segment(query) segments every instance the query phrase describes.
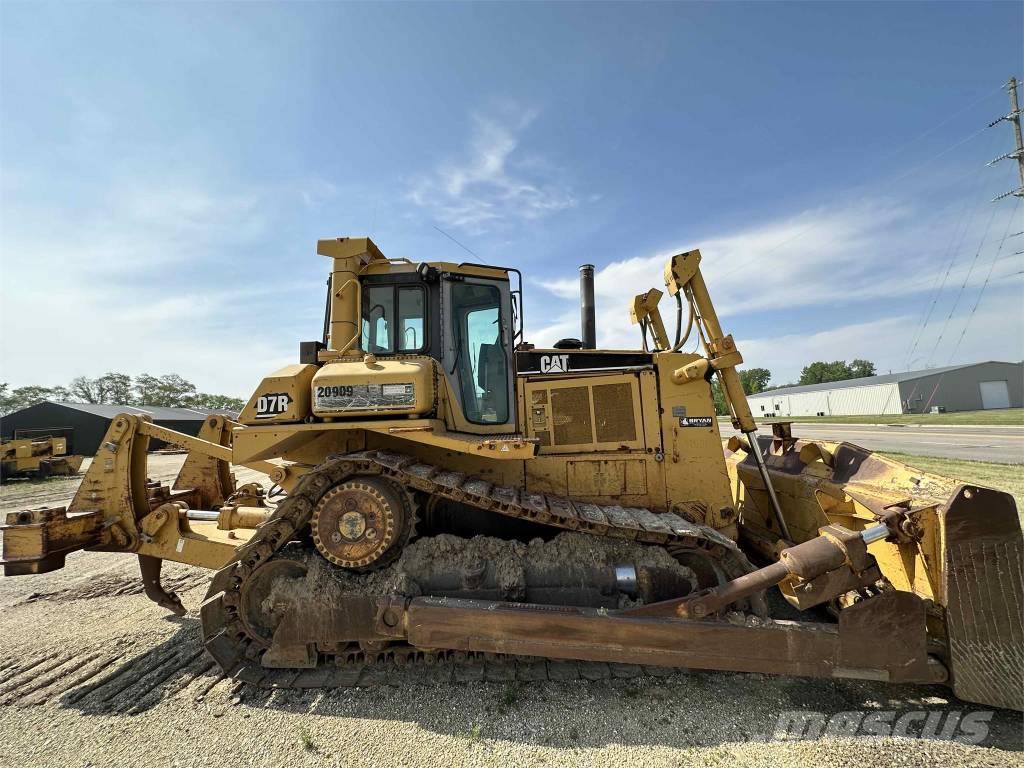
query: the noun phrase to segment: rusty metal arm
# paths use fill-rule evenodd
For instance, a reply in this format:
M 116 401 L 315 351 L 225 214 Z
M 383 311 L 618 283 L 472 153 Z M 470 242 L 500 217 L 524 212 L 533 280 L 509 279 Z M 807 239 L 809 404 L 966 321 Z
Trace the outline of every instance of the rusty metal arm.
M 843 610 L 837 624 L 774 621 L 734 624 L 726 621 L 634 616 L 619 611 L 434 597 L 384 598 L 352 597 L 326 604 L 288 608 L 275 630 L 272 647 L 263 658 L 264 667 L 311 666 L 317 648 L 345 642 L 403 640 L 416 647 L 561 659 L 819 677 L 843 677 L 901 682 L 943 682 L 948 675 L 945 666 L 927 654 L 924 602 L 910 593 L 890 592 Z M 899 643 L 876 643 L 878 625 L 902 639 Z
M 835 525 L 823 526 L 818 537 L 783 550 L 777 562 L 716 587 L 688 595 L 627 610 L 627 614 L 639 616 L 673 616 L 699 619 L 716 613 L 743 599 L 777 585 L 788 602 L 803 610 L 828 601 L 846 592 L 873 584 L 882 578 L 879 568 L 867 551 L 868 544 L 890 537 L 893 533 L 890 526 L 882 523 L 857 532 Z

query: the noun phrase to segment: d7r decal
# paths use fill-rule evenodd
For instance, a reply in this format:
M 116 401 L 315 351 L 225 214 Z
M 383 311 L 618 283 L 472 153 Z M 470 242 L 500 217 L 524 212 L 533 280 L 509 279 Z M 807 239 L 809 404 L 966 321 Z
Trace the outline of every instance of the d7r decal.
M 259 396 L 256 403 L 256 418 L 271 418 L 282 414 L 286 412 L 292 400 L 291 396 L 286 393 L 272 393 Z

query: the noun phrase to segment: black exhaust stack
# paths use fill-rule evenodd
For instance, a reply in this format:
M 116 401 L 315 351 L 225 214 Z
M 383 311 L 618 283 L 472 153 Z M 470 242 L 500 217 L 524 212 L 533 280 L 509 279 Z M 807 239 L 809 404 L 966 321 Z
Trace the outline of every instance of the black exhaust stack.
M 582 349 L 596 349 L 596 321 L 594 297 L 594 266 L 590 264 L 580 266 L 581 320 L 582 342 Z

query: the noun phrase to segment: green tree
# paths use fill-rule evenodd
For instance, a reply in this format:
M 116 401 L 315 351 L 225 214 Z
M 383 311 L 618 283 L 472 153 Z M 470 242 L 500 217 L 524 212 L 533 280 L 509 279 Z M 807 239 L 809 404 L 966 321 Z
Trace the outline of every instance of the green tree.
M 141 405 L 158 405 L 157 401 L 160 397 L 160 380 L 154 376 L 144 373 L 135 377 L 133 381 L 134 404 Z
M 47 399 L 57 402 L 71 402 L 73 399 L 69 390 L 63 386 L 58 386 L 51 388 L 50 395 Z
M 802 370 L 799 382 L 801 385 L 814 384 L 850 379 L 852 373 L 846 362 L 841 360 L 831 362 L 817 361 L 805 366 Z
M 851 365 L 844 360 L 839 360 L 830 362 L 816 361 L 803 368 L 799 383 L 800 385 L 823 383 L 875 375 L 875 367 L 872 362 L 856 358 Z
M 195 385 L 176 374 L 169 374 L 157 377 L 147 374 L 141 374 L 135 378 L 133 386 L 136 404 L 169 407 L 189 407 L 197 393 Z
M 95 379 L 91 379 L 85 376 L 79 376 L 71 380 L 68 386 L 69 395 L 81 402 L 90 403 L 94 404 L 103 402 L 100 396 L 100 389 Z
M 132 405 L 132 379 L 128 374 L 109 372 L 98 378 L 95 382 L 99 397 L 99 402 L 120 405 Z
M 195 385 L 176 374 L 169 374 L 160 377 L 163 404 L 169 407 L 188 407 L 192 399 L 198 393 Z
M 860 359 L 854 359 L 850 365 L 852 375 L 851 378 L 856 378 L 867 377 L 876 375 L 876 370 L 875 366 L 871 361 Z
M 54 388 L 32 385 L 16 388 L 8 392 L 8 385 L 4 384 L 0 396 L 0 415 L 9 413 L 26 408 L 44 401 L 59 399 L 59 394 L 64 388 Z
M 109 372 L 96 379 L 80 376 L 72 380 L 68 386 L 47 387 L 32 385 L 13 389 L 5 382 L 0 382 L 0 416 L 48 400 L 62 402 L 80 402 L 121 405 L 149 405 L 171 407 L 189 407 L 238 411 L 244 409 L 245 401 L 239 398 L 208 393 L 199 393 L 194 385 L 176 373 L 157 377 L 144 373 L 134 378 L 126 374 Z
M 227 410 L 239 412 L 244 408 L 246 401 L 242 399 L 228 396 L 203 393 L 198 393 L 190 400 L 190 407 L 203 409 L 218 410 Z
M 752 368 L 738 371 L 742 388 L 747 395 L 756 394 L 765 390 L 772 374 L 766 368 Z M 726 416 L 729 412 L 727 402 L 717 377 L 711 383 L 713 400 L 716 414 Z
M 717 378 L 711 381 L 712 395 L 716 415 L 727 415 L 729 412 L 727 402 Z
M 745 393 L 749 395 L 759 393 L 765 391 L 772 374 L 768 369 L 762 368 L 751 368 L 738 371 L 742 386 Z

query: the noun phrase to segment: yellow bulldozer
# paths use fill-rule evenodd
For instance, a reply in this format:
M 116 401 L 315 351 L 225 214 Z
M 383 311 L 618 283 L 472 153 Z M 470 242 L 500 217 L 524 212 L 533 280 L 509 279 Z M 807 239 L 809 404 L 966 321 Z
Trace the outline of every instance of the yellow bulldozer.
M 15 439 L 0 441 L 0 478 L 24 477 L 33 478 L 43 478 L 53 475 L 77 475 L 85 457 L 67 454 L 67 439 L 63 437 L 39 437 L 34 438 Z
M 592 267 L 581 267 L 582 337 L 539 350 L 523 339 L 522 278 L 514 268 L 386 258 L 368 237 L 319 240 L 317 251 L 331 262 L 322 340 L 300 343 L 299 360 L 263 378 L 236 422 L 211 415 L 195 438 L 128 414 L 115 417 L 71 506 L 10 513 L 3 529 L 3 566 L 9 577 L 52 571 L 77 549 L 135 553 L 147 596 L 176 614 L 186 609 L 160 585 L 162 560 L 191 564 L 215 571 L 200 611 L 204 646 L 228 675 L 255 685 L 299 688 L 369 684 L 389 680 L 492 680 L 629 676 L 678 667 L 817 677 L 948 685 L 963 700 L 1001 707 L 1024 708 L 1024 596 L 1021 524 L 1012 495 L 924 473 L 850 444 L 801 441 L 782 422 L 760 437 L 738 377 L 741 354 L 718 321 L 695 249 L 667 260 L 664 287 L 677 306 L 674 339 L 658 310 L 661 289 L 638 295 L 628 308 L 644 342 L 635 350 L 596 349 Z M 172 486 L 147 481 L 146 449 L 153 438 L 187 447 L 189 454 Z M 714 380 L 725 395 L 735 433 L 724 447 L 711 395 Z M 231 464 L 265 471 L 273 486 L 234 486 Z M 702 353 L 681 351 L 692 336 Z

